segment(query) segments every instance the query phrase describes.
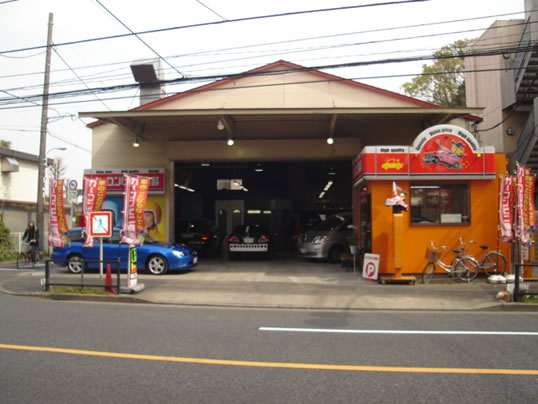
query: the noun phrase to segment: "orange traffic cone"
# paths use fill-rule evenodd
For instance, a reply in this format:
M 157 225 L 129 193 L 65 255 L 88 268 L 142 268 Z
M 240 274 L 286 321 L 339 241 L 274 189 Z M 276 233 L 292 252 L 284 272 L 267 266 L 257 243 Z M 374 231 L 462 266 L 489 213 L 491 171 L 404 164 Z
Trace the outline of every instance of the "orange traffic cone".
M 113 286 L 110 264 L 107 264 L 106 276 L 105 281 L 105 292 L 110 292 L 108 293 L 116 294 L 116 290 Z

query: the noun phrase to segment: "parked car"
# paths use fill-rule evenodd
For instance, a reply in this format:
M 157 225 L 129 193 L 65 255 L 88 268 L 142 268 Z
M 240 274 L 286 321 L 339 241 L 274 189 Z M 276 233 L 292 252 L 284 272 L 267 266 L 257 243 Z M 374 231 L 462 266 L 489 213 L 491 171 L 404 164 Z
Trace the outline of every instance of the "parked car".
M 170 270 L 183 270 L 194 267 L 198 260 L 198 254 L 194 249 L 182 244 L 175 245 L 147 242 L 136 247 L 137 255 L 137 269 L 146 270 L 155 275 L 161 275 Z M 55 264 L 66 266 L 71 273 L 77 274 L 81 272 L 85 261 L 88 268 L 99 268 L 99 241 L 95 240 L 94 247 L 83 247 L 83 228 L 73 228 L 68 235 L 72 243 L 68 246 L 54 248 L 51 258 Z M 126 270 L 129 250 L 129 245 L 120 243 L 120 229 L 115 227 L 111 238 L 103 238 L 103 260 L 116 260 L 120 257 L 120 268 Z
M 256 224 L 244 224 L 235 227 L 227 239 L 228 245 L 228 253 L 229 259 L 235 259 L 241 256 L 262 256 L 269 259 L 273 253 L 273 248 L 274 238 L 272 234 L 267 228 L 262 225 Z
M 301 234 L 298 239 L 298 255 L 304 258 L 312 259 L 327 260 L 334 262 L 340 262 L 342 254 L 349 253 L 348 238 L 353 232 L 352 215 L 349 211 L 332 215 L 325 220 L 316 225 L 313 229 Z
M 207 219 L 201 218 L 199 219 L 185 219 L 179 220 L 176 224 L 176 240 L 181 243 L 188 245 L 196 250 L 198 254 L 207 256 L 212 255 L 219 255 L 221 251 L 223 236 L 218 230 L 214 223 Z

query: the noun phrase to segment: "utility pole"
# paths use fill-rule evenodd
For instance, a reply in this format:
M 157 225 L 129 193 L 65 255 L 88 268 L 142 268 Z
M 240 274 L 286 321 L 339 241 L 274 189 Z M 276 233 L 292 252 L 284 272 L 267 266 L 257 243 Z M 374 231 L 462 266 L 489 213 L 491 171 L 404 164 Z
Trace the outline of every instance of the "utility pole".
M 51 57 L 52 39 L 53 17 L 53 13 L 49 13 L 48 28 L 47 45 L 43 94 L 40 139 L 40 145 L 38 161 L 37 205 L 36 220 L 36 225 L 39 230 L 39 245 L 42 250 L 45 246 L 44 239 L 44 188 L 46 164 L 46 142 L 47 132 L 48 110 L 49 93 L 50 71 Z

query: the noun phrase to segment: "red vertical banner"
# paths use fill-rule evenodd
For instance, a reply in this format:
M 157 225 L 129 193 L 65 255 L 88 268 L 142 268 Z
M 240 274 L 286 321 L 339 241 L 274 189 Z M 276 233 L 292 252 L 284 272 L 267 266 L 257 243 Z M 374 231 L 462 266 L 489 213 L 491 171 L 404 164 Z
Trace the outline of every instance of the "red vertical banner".
M 53 247 L 63 247 L 65 243 L 64 239 L 69 231 L 65 214 L 65 210 L 63 194 L 64 182 L 63 178 L 58 180 L 51 180 L 50 184 L 49 199 L 49 226 L 48 243 Z
M 534 201 L 535 179 L 535 175 L 531 174 L 529 168 L 525 168 L 525 179 L 524 198 L 525 224 L 525 231 L 529 232 L 533 232 L 535 228 L 535 206 Z
M 106 196 L 107 184 L 106 179 L 98 178 L 84 178 L 84 184 L 83 189 L 84 193 L 83 206 L 83 215 L 85 219 L 85 230 L 86 238 L 82 246 L 92 247 L 94 245 L 93 238 L 90 234 L 90 225 L 89 216 L 91 212 L 98 211 L 101 209 L 104 200 Z
M 513 240 L 513 221 L 512 198 L 512 194 L 514 182 L 514 177 L 502 177 L 501 180 L 500 199 L 499 208 L 499 222 L 501 237 L 501 241 L 509 242 Z
M 518 165 L 517 170 L 516 202 L 517 210 L 517 224 L 516 231 L 517 237 L 523 245 L 527 245 L 529 241 L 528 235 L 525 230 L 525 203 L 524 199 L 525 177 L 525 167 Z
M 147 195 L 149 188 L 150 178 L 138 176 L 124 175 L 125 190 L 124 201 L 123 221 L 121 242 L 131 245 L 139 244 L 143 241 L 144 221 L 144 213 Z

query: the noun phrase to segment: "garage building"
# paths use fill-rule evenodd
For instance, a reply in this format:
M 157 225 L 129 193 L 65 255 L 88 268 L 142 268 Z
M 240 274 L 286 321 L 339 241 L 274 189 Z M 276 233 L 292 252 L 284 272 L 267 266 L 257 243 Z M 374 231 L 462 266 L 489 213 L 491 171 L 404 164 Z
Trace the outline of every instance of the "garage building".
M 92 170 L 87 173 L 121 172 L 143 173 L 158 169 L 164 172 L 162 189 L 149 195 L 159 206 L 159 229 L 165 240 L 174 242 L 177 237 L 176 223 L 182 218 L 203 217 L 212 220 L 227 235 L 237 223 L 264 222 L 278 237 L 278 252 L 294 253 L 293 236 L 311 226 L 317 220 L 335 212 L 352 211 L 357 204 L 358 195 L 352 186 L 352 162 L 365 146 L 410 144 L 419 133 L 431 126 L 445 123 L 459 126 L 471 131 L 481 108 L 445 108 L 395 93 L 283 61 L 280 61 L 194 89 L 150 102 L 128 111 L 84 112 L 80 116 L 98 119 L 90 125 L 93 132 Z

